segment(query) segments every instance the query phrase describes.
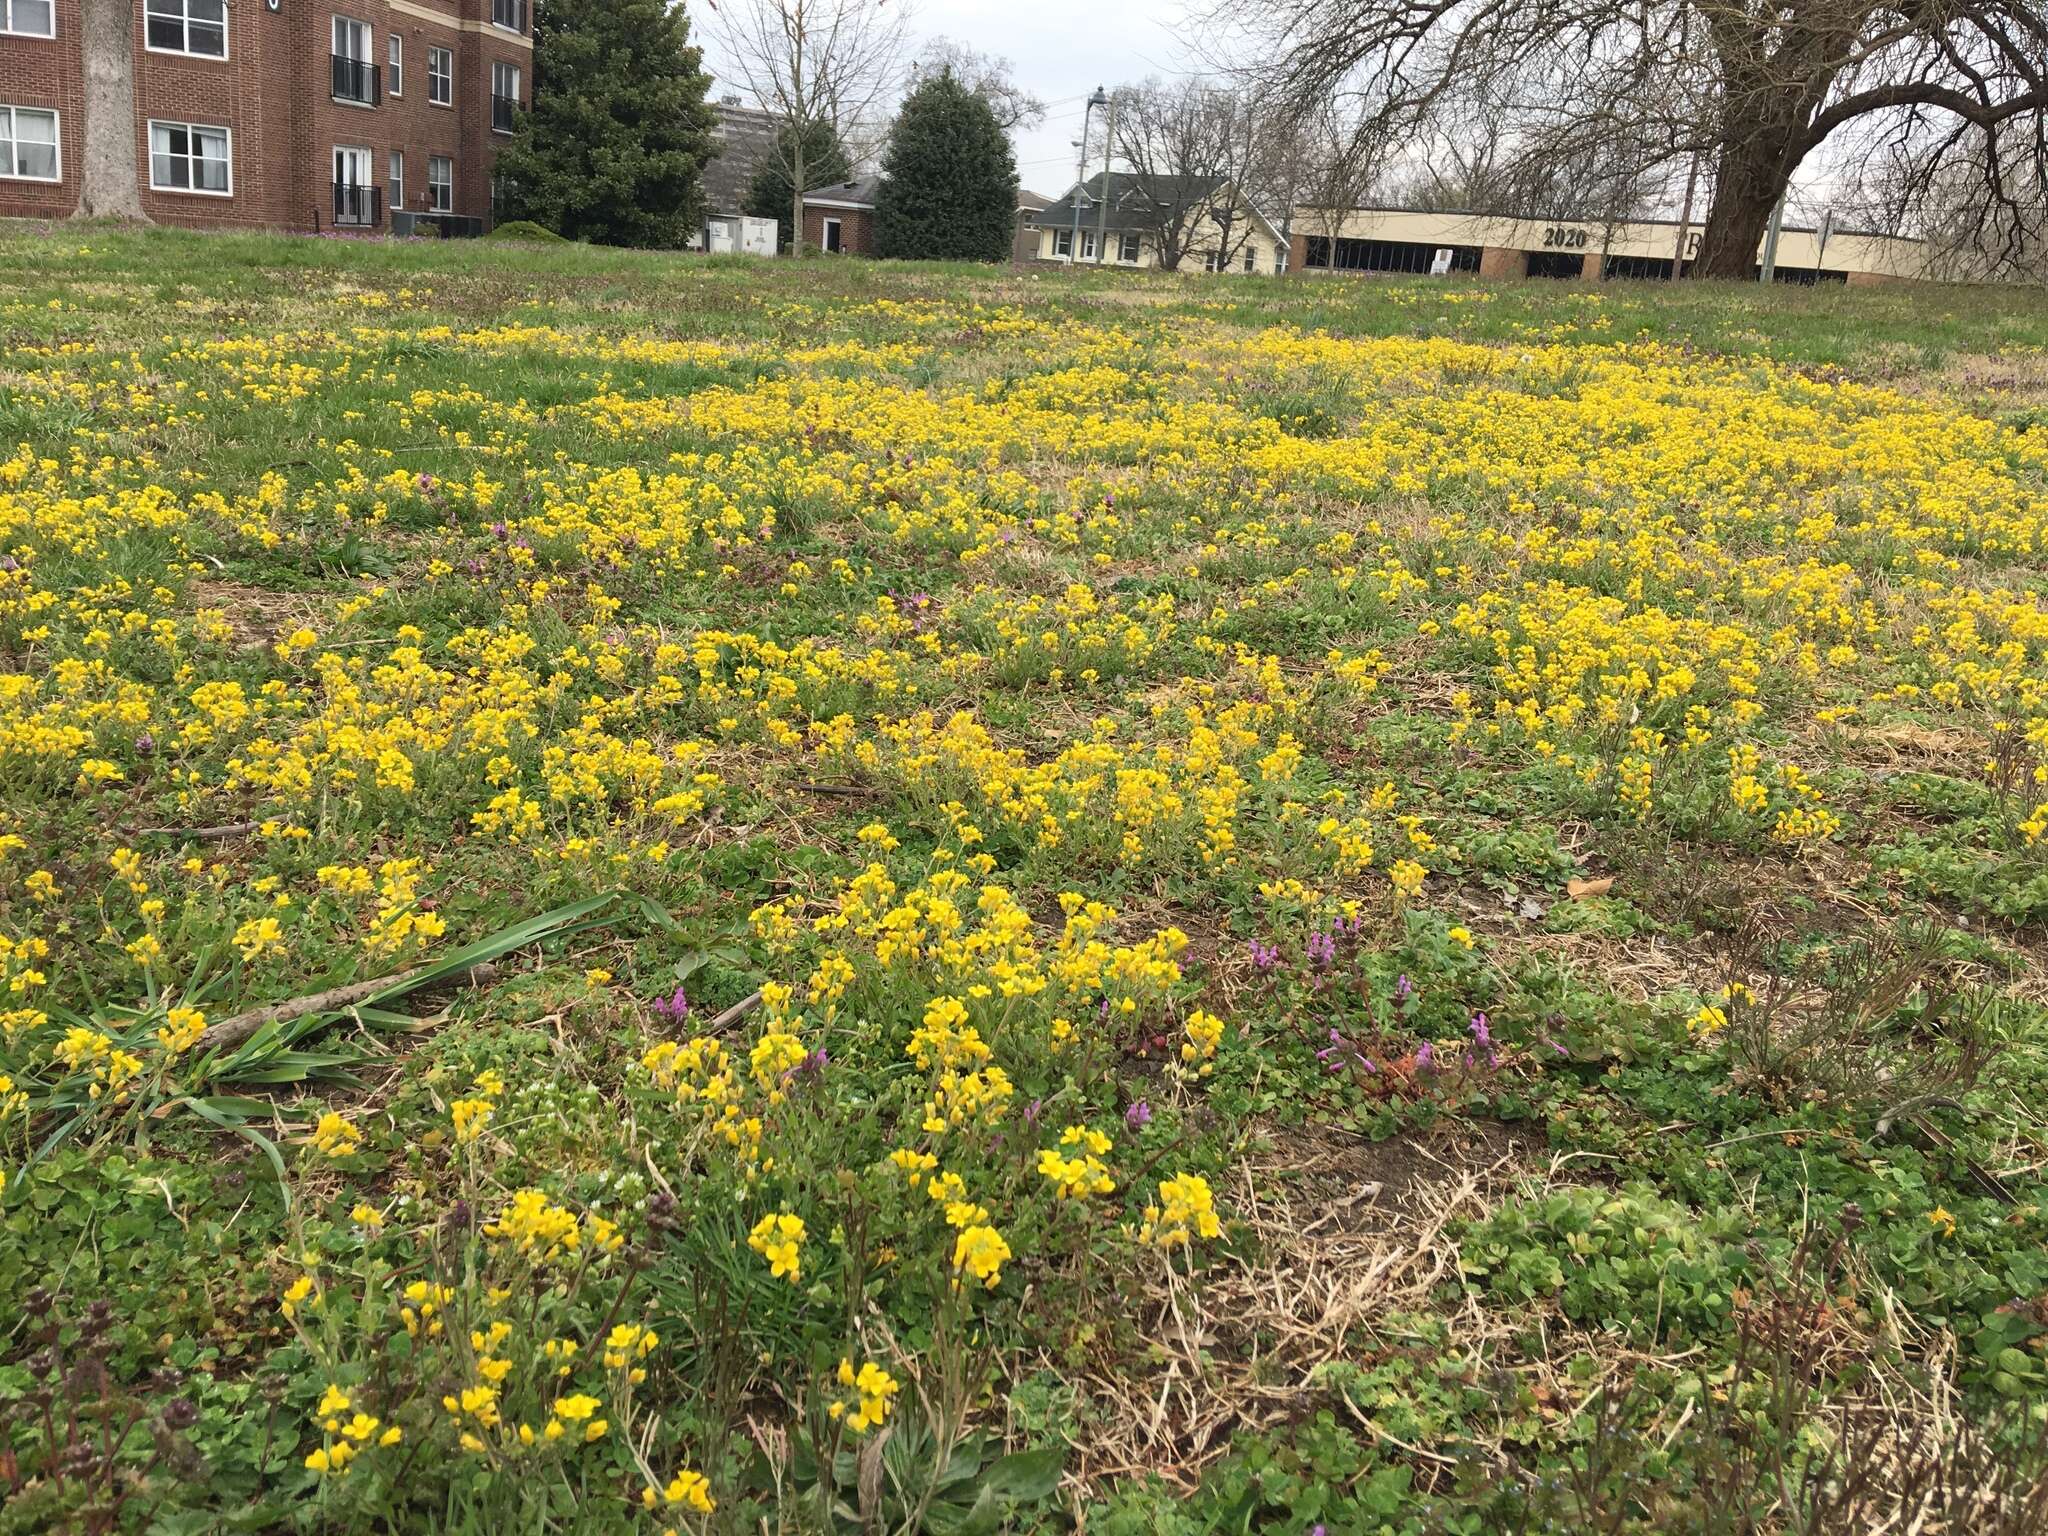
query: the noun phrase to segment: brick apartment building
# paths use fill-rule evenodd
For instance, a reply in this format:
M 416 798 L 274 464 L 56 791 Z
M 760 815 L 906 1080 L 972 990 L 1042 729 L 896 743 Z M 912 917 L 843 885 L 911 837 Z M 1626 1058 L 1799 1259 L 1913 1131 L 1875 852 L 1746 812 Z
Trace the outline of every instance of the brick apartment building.
M 364 231 L 417 227 L 419 233 L 465 233 L 491 222 L 494 158 L 532 94 L 530 0 L 132 0 L 133 139 L 142 208 L 155 221 L 199 226 Z M 0 217 L 62 217 L 79 207 L 88 99 L 82 0 L 0 0 Z

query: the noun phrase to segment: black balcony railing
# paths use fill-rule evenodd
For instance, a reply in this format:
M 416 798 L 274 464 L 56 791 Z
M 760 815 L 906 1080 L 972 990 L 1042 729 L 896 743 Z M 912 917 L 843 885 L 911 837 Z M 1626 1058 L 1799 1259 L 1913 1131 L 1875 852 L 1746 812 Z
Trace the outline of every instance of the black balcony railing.
M 333 187 L 333 221 L 336 226 L 361 227 L 375 227 L 382 221 L 382 189 L 376 186 L 335 183 Z
M 508 134 L 514 132 L 520 104 L 518 98 L 494 94 L 492 98 L 492 126 L 494 131 Z
M 380 69 L 375 63 L 334 54 L 331 58 L 332 72 L 332 95 L 336 100 L 374 106 L 380 101 Z

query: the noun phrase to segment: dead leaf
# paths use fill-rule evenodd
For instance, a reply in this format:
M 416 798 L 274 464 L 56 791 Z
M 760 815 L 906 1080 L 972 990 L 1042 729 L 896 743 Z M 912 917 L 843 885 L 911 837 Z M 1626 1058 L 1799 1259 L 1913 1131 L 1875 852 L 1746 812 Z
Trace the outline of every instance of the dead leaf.
M 1615 882 L 1615 878 L 1610 876 L 1594 880 L 1583 880 L 1574 878 L 1567 882 L 1567 895 L 1574 900 L 1604 896 L 1608 894 Z

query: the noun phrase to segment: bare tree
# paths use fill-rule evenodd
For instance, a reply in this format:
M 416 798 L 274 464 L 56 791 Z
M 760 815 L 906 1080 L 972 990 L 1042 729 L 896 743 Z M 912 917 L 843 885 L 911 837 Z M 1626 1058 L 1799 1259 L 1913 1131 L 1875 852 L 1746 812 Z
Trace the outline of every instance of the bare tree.
M 730 77 L 747 88 L 761 108 L 777 119 L 777 153 L 784 159 L 792 196 L 792 256 L 803 255 L 803 199 L 819 185 L 805 155 L 813 124 L 827 124 L 856 162 L 873 153 L 883 131 L 883 108 L 899 85 L 908 19 L 907 0 L 715 0 L 713 35 Z
M 1010 59 L 984 54 L 967 45 L 938 35 L 923 44 L 911 68 L 915 78 L 949 71 L 971 91 L 987 102 L 1005 133 L 1035 129 L 1045 120 L 1046 102 L 1017 83 Z
M 1747 277 L 1773 208 L 1803 162 L 1839 131 L 1867 120 L 1948 125 L 1959 141 L 1997 142 L 2011 125 L 2048 111 L 2048 0 L 1424 0 L 1236 0 L 1206 16 L 1219 46 L 1255 49 L 1263 73 L 1280 81 L 1298 109 L 1335 100 L 1390 133 L 1425 139 L 1478 98 L 1509 114 L 1522 164 L 1591 154 L 1597 147 L 1651 181 L 1700 154 L 1711 174 L 1711 197 L 1695 270 L 1711 277 Z M 1973 169 L 1996 182 L 2007 159 L 1979 149 Z
M 141 201 L 134 117 L 133 33 L 135 22 L 132 0 L 84 0 L 80 23 L 84 62 L 84 139 L 80 197 L 77 212 L 79 217 L 108 217 L 147 220 Z
M 1150 235 L 1160 266 L 1174 271 L 1193 250 L 1213 252 L 1220 267 L 1232 265 L 1253 233 L 1254 223 L 1246 207 L 1253 197 L 1248 184 L 1267 176 L 1286 183 L 1286 196 L 1301 173 L 1300 165 L 1289 165 L 1252 94 L 1205 84 L 1198 76 L 1166 82 L 1155 79 L 1117 88 L 1114 109 L 1114 148 L 1135 173 L 1118 214 L 1124 225 Z

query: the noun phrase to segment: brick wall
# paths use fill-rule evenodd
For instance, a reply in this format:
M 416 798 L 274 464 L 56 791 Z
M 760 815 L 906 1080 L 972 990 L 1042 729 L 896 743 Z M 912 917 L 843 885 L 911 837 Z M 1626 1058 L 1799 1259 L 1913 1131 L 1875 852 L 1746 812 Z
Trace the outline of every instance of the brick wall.
M 861 209 L 824 209 L 807 205 L 805 210 L 804 237 L 807 249 L 820 250 L 824 248 L 824 220 L 831 218 L 841 220 L 841 249 L 843 254 L 869 256 L 875 254 L 873 210 Z
M 61 182 L 53 184 L 0 177 L 0 217 L 67 217 L 78 205 L 76 169 L 82 162 L 83 100 L 82 56 L 77 44 L 80 0 L 57 0 L 54 40 L 0 33 L 0 104 L 57 110 Z
M 492 130 L 492 64 L 518 67 L 521 105 L 531 102 L 533 71 L 529 38 L 492 25 L 491 0 L 288 0 L 275 12 L 261 0 L 228 0 L 228 55 L 223 59 L 151 51 L 147 46 L 143 0 L 134 0 L 135 142 L 143 208 L 154 221 L 202 226 L 323 230 L 333 225 L 334 150 L 339 145 L 368 151 L 370 184 L 382 190 L 379 228 L 389 228 L 392 151 L 403 153 L 403 208 L 426 210 L 428 156 L 444 155 L 454 160 L 454 214 L 489 218 L 491 169 L 505 136 Z M 58 0 L 55 40 L 0 36 L 0 104 L 58 109 L 63 183 L 54 186 L 0 177 L 0 217 L 62 217 L 77 207 L 84 109 L 79 0 Z M 229 196 L 151 187 L 150 120 L 226 126 L 231 139 L 231 191 Z M 372 107 L 334 100 L 331 58 L 337 13 L 371 28 L 370 60 L 378 69 L 378 103 Z M 446 47 L 453 56 L 453 103 L 445 106 L 428 102 L 428 47 Z M 403 48 L 401 92 L 391 94 L 390 46 L 395 35 Z

